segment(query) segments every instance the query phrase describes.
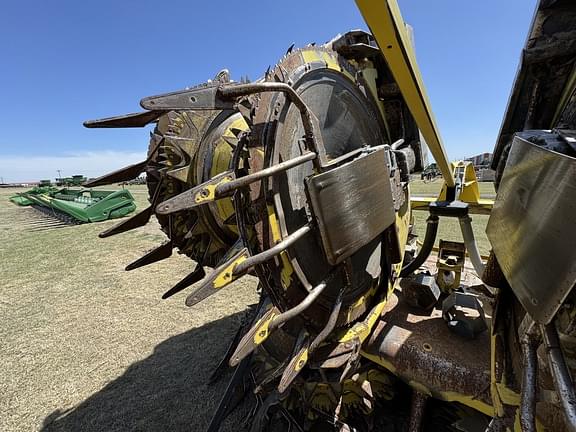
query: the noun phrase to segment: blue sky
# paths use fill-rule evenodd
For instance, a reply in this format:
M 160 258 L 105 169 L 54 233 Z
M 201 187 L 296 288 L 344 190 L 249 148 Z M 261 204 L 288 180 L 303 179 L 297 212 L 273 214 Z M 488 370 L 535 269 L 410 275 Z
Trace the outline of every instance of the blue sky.
M 243 2 L 159 1 L 137 0 L 123 1 L 32 0 L 3 2 L 0 32 L 0 90 L 3 97 L 0 106 L 0 175 L 6 182 L 55 177 L 59 168 L 64 176 L 79 173 L 95 176 L 140 159 L 147 147 L 148 129 L 124 130 L 88 130 L 81 125 L 84 120 L 137 111 L 142 97 L 182 88 L 205 81 L 222 68 L 228 68 L 236 80 L 243 74 L 255 79 L 280 58 L 293 42 L 298 46 L 313 42 L 321 43 L 346 30 L 366 27 L 353 0 L 269 2 L 247 0 Z M 417 58 L 449 156 L 454 159 L 493 149 L 536 0 L 486 0 L 482 1 L 428 0 L 399 0 L 404 19 L 414 27 Z

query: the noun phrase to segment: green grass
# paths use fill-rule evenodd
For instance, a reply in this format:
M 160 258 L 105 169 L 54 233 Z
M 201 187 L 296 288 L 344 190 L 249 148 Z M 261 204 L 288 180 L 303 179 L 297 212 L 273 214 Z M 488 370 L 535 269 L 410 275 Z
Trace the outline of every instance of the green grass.
M 471 215 L 473 228 L 479 249 L 482 255 L 487 255 L 490 250 L 490 245 L 485 232 L 489 215 Z M 440 240 L 463 241 L 458 220 L 449 218 L 441 218 L 440 220 L 436 244 L 437 247 Z M 443 182 L 439 178 L 434 181 L 426 183 L 420 180 L 415 180 L 410 183 L 411 187 L 411 192 L 413 196 L 437 196 L 441 189 Z M 428 212 L 424 211 L 414 211 L 415 230 L 422 242 L 426 227 L 426 220 L 428 216 Z M 494 198 L 495 194 L 493 183 L 487 182 L 481 182 L 479 185 L 480 193 L 482 198 Z

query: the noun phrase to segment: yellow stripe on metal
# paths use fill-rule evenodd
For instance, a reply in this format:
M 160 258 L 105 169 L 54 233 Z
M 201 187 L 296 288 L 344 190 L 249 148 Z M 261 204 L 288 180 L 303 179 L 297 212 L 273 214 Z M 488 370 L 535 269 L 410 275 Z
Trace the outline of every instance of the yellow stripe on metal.
M 311 63 L 315 62 L 322 61 L 319 52 L 313 49 L 309 49 L 311 50 L 303 50 L 302 52 L 302 56 L 305 63 Z
M 331 69 L 339 71 L 341 70 L 341 68 L 336 58 L 328 53 L 329 52 L 322 52 L 322 55 L 323 59 L 326 63 L 328 68 Z
M 294 269 L 286 252 L 287 251 L 282 251 L 279 256 L 282 264 L 281 276 L 281 280 L 282 284 L 285 289 L 291 284 L 292 278 L 292 274 L 294 273 Z M 280 228 L 276 215 L 275 211 L 273 206 L 269 205 L 267 207 L 269 225 L 272 236 L 273 241 L 276 243 L 281 241 L 282 239 Z
M 446 153 L 434 118 L 409 37 L 396 0 L 356 0 L 357 5 L 376 40 L 385 59 L 410 111 L 420 130 L 448 186 L 454 188 L 454 181 Z
M 233 271 L 236 266 L 241 263 L 247 259 L 249 254 L 246 250 L 242 255 L 238 256 L 237 258 L 218 274 L 213 283 L 213 288 L 218 289 L 222 288 L 235 280 L 239 277 L 234 275 Z

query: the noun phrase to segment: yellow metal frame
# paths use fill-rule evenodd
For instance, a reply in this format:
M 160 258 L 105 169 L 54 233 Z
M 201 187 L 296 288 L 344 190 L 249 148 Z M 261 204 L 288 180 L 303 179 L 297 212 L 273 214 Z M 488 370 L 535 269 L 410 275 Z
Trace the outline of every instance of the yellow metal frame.
M 385 59 L 411 113 L 419 128 L 449 188 L 455 186 L 446 152 L 434 118 L 408 33 L 396 0 L 356 0 L 357 5 L 370 29 Z
M 493 207 L 494 201 L 490 199 L 481 199 L 480 195 L 478 183 L 473 165 L 469 162 L 463 161 L 451 162 L 452 178 L 456 178 L 460 173 L 463 174 L 460 193 L 457 199 L 467 203 L 471 214 L 482 214 L 489 215 Z M 447 196 L 447 185 L 445 182 L 438 197 L 412 197 L 410 199 L 412 210 L 427 210 L 430 203 L 438 201 L 445 201 Z

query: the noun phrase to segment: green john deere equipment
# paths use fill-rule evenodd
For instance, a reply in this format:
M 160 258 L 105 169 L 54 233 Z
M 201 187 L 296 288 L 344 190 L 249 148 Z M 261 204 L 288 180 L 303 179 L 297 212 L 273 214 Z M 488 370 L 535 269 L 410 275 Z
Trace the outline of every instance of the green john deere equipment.
M 51 186 L 39 186 L 24 192 L 20 192 L 10 197 L 10 201 L 21 206 L 31 206 L 44 213 L 65 222 L 76 224 L 80 223 L 97 222 L 122 217 L 132 212 L 136 209 L 133 196 L 128 190 L 108 191 L 100 190 L 59 188 Z

